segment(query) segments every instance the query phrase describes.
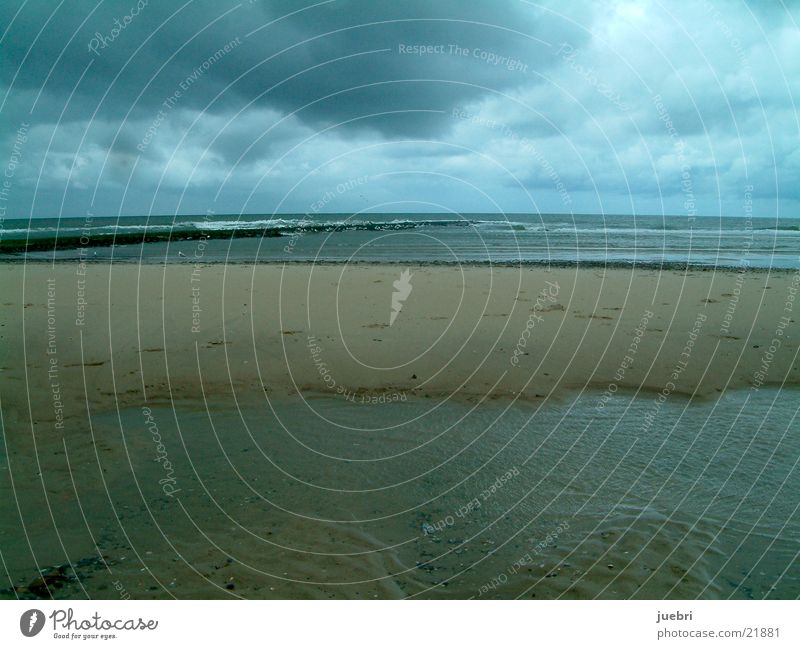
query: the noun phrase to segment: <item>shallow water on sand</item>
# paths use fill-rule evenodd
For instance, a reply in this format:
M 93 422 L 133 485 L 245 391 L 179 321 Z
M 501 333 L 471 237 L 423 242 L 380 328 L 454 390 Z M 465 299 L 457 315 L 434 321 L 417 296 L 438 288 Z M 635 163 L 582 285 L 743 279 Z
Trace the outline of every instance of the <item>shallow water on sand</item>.
M 200 403 L 163 403 L 93 416 L 81 435 L 37 435 L 36 448 L 5 420 L 0 509 L 0 545 L 7 577 L 1 597 L 48 596 L 43 580 L 54 597 L 333 597 L 796 598 L 800 592 L 800 517 L 798 511 L 800 436 L 797 391 L 763 390 L 727 393 L 706 402 L 672 396 L 659 405 L 655 394 L 617 394 L 605 402 L 596 391 L 533 404 L 504 401 L 443 402 L 397 394 L 395 402 L 371 404 L 332 395 Z

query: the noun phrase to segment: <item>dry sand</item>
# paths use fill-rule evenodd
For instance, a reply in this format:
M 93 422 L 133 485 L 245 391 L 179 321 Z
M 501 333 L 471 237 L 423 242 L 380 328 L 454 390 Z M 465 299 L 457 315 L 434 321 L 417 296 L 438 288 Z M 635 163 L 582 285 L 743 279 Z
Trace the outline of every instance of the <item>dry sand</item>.
M 56 368 L 66 418 L 84 412 L 87 403 L 94 411 L 162 399 L 206 395 L 252 390 L 366 393 L 376 395 L 400 392 L 438 396 L 456 392 L 465 397 L 517 395 L 528 400 L 590 386 L 641 389 L 703 395 L 735 387 L 798 382 L 796 309 L 798 273 L 604 270 L 427 267 L 413 268 L 412 290 L 394 324 L 389 326 L 393 285 L 402 270 L 400 266 L 136 265 L 16 264 L 3 266 L 2 337 L 4 352 L 0 362 L 3 410 L 21 424 L 30 408 L 38 421 L 54 419 L 49 370 Z

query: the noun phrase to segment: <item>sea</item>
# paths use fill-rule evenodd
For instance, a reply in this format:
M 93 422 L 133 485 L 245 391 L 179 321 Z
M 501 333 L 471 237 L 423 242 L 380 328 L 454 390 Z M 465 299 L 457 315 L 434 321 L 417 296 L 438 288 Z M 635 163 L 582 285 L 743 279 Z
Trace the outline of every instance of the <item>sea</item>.
M 5 219 L 0 230 L 0 260 L 53 261 L 75 259 L 147 263 L 170 262 L 286 263 L 297 262 L 406 262 L 440 264 L 482 263 L 559 265 L 734 268 L 795 268 L 800 250 L 800 218 L 788 218 L 657 215 L 487 214 L 413 213 L 361 214 L 333 214 L 227 215 Z

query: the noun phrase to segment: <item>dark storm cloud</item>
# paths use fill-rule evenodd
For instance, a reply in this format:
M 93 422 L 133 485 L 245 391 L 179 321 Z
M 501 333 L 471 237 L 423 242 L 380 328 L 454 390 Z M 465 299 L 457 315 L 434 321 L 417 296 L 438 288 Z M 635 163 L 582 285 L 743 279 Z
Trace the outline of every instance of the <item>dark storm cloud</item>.
M 5 42 L 0 82 L 26 94 L 43 92 L 36 109 L 50 120 L 61 112 L 64 98 L 75 91 L 65 119 L 84 119 L 95 112 L 99 119 L 152 114 L 205 61 L 226 44 L 237 43 L 204 83 L 195 85 L 181 99 L 182 109 L 206 109 L 217 114 L 239 108 L 249 102 L 293 113 L 314 126 L 357 120 L 352 125 L 392 133 L 431 135 L 448 123 L 434 111 L 447 111 L 455 105 L 478 98 L 489 88 L 502 91 L 538 81 L 535 74 L 550 57 L 548 44 L 559 33 L 575 41 L 586 37 L 582 30 L 555 25 L 552 17 L 538 16 L 522 3 L 396 1 L 342 0 L 327 3 L 267 2 L 176 2 L 149 2 L 140 9 L 130 0 L 109 3 L 69 2 L 56 11 L 50 2 L 24 8 L 13 23 L 13 37 Z M 0 9 L 0 21 L 8 25 L 18 7 L 6 2 Z M 415 46 L 432 47 L 434 51 L 422 56 L 406 52 Z M 507 69 L 510 62 L 528 71 Z
M 653 0 L 563 0 L 533 3 L 526 0 L 334 0 L 187 1 L 125 0 L 51 2 L 0 2 L 0 143 L 8 159 L 23 124 L 29 124 L 6 202 L 6 215 L 203 211 L 214 203 L 216 211 L 304 211 L 327 187 L 368 173 L 372 179 L 364 194 L 377 203 L 423 199 L 467 212 L 476 208 L 464 185 L 475 187 L 511 212 L 537 208 L 556 211 L 613 209 L 686 213 L 683 175 L 690 175 L 692 198 L 705 213 L 741 213 L 744 188 L 750 186 L 763 214 L 796 210 L 800 196 L 799 100 L 800 96 L 800 50 L 797 3 L 726 3 L 707 0 L 675 6 Z M 343 196 L 334 209 L 364 209 L 362 197 Z

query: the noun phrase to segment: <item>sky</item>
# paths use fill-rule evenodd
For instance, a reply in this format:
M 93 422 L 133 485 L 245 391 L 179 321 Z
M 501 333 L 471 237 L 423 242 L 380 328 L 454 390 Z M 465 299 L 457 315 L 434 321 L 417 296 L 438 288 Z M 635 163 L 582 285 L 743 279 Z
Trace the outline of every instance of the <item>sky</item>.
M 605 2 L 498 0 L 104 0 L 4 0 L 0 5 L 0 218 L 186 214 L 247 214 L 348 212 L 561 213 L 708 215 L 800 217 L 800 3 L 783 1 Z

